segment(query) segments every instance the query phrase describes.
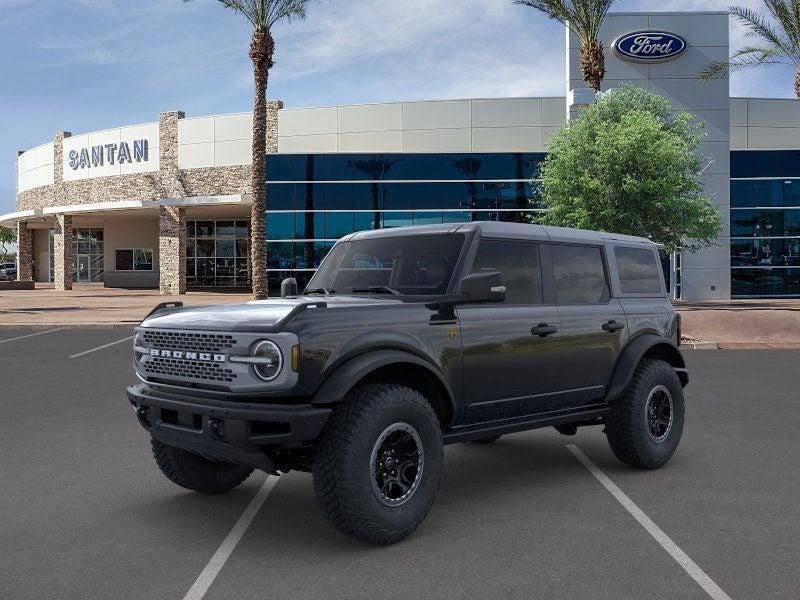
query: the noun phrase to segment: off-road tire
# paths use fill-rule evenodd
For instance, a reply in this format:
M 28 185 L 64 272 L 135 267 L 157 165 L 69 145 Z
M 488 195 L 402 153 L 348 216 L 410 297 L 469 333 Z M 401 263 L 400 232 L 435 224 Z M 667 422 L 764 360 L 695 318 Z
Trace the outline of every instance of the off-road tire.
M 676 450 L 683 432 L 685 409 L 682 385 L 673 367 L 663 360 L 651 359 L 643 359 L 637 367 L 632 379 L 623 396 L 616 401 L 605 420 L 606 425 L 605 430 L 610 447 L 617 458 L 624 463 L 640 468 L 651 469 L 659 468 L 669 461 Z M 672 400 L 672 417 L 671 426 L 663 441 L 657 443 L 653 441 L 648 433 L 648 423 L 645 410 L 649 394 L 659 386 L 664 386 L 670 393 Z
M 341 532 L 370 543 L 387 544 L 398 542 L 412 533 L 426 517 L 432 506 L 440 484 L 443 458 L 442 436 L 439 421 L 429 402 L 418 392 L 405 386 L 379 383 L 361 386 L 351 391 L 341 403 L 337 404 L 315 444 L 312 466 L 315 494 L 324 516 Z M 408 424 L 416 430 L 422 445 L 422 466 L 418 485 L 404 502 L 397 506 L 388 506 L 379 499 L 378 491 L 373 490 L 372 454 L 382 433 L 388 428 L 400 423 Z
M 177 485 L 187 489 L 205 494 L 220 494 L 228 492 L 246 480 L 253 471 L 253 468 L 227 463 L 210 461 L 194 453 L 172 446 L 151 438 L 152 449 L 155 460 L 162 473 L 171 481 Z
M 493 443 L 498 440 L 503 436 L 499 435 L 494 435 L 483 438 L 472 440 L 472 443 L 480 444 L 484 445 Z

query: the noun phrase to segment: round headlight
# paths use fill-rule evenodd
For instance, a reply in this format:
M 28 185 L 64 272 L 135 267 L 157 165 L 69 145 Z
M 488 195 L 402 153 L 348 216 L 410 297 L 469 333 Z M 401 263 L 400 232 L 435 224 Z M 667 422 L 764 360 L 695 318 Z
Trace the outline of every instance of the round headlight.
M 276 344 L 268 340 L 264 340 L 256 344 L 252 353 L 253 357 L 260 359 L 258 363 L 253 364 L 255 372 L 260 378 L 266 381 L 270 381 L 276 378 L 281 371 L 283 360 L 282 353 Z

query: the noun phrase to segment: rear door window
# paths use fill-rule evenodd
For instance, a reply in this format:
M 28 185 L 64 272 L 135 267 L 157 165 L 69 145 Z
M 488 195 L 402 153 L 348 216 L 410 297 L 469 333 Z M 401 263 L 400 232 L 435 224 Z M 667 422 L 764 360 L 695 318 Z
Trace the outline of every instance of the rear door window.
M 549 247 L 554 275 L 557 304 L 588 304 L 609 302 L 610 297 L 610 290 L 607 280 L 601 247 L 564 244 L 554 244 Z
M 505 303 L 515 305 L 530 305 L 542 303 L 542 279 L 538 243 L 483 239 L 480 243 L 472 269 L 473 273 L 500 271 L 504 276 L 505 284 L 507 289 Z
M 621 292 L 628 294 L 662 294 L 660 271 L 655 254 L 651 249 L 618 246 L 614 249 L 620 280 Z

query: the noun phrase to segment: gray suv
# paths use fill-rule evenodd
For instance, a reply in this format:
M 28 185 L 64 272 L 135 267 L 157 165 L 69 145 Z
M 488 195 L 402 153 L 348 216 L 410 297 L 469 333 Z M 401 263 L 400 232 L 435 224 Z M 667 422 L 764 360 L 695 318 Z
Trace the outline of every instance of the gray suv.
M 388 544 L 405 538 L 421 523 L 433 505 L 442 472 L 443 445 L 461 442 L 492 443 L 505 434 L 553 425 L 563 435 L 574 435 L 579 427 L 602 425 L 615 456 L 629 465 L 650 469 L 664 465 L 677 449 L 684 423 L 683 388 L 689 380 L 679 347 L 679 319 L 668 300 L 656 246 L 645 239 L 595 232 L 506 223 L 469 223 L 362 232 L 345 237 L 336 244 L 301 295 L 292 279 L 284 281 L 281 298 L 238 305 L 186 308 L 177 303 L 161 305 L 135 329 L 134 366 L 141 383 L 128 388 L 128 397 L 142 426 L 150 433 L 155 460 L 166 477 L 184 488 L 210 494 L 224 493 L 243 482 L 256 468 L 275 475 L 293 469 L 312 473 L 318 503 L 329 521 L 342 532 L 370 542 Z

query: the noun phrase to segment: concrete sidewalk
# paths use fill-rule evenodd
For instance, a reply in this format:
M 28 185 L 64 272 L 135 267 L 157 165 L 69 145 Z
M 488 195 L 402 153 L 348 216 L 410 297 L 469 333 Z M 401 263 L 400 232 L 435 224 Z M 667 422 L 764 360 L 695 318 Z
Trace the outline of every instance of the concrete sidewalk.
M 75 284 L 73 291 L 57 292 L 49 286 L 37 285 L 37 290 L 0 292 L 0 328 L 17 327 L 53 328 L 60 327 L 127 327 L 137 324 L 159 303 L 169 301 L 180 301 L 187 305 L 225 304 L 240 303 L 252 300 L 251 293 L 219 291 L 210 292 L 206 291 L 190 292 L 182 296 L 161 296 L 157 290 L 134 290 L 105 288 L 97 284 Z

